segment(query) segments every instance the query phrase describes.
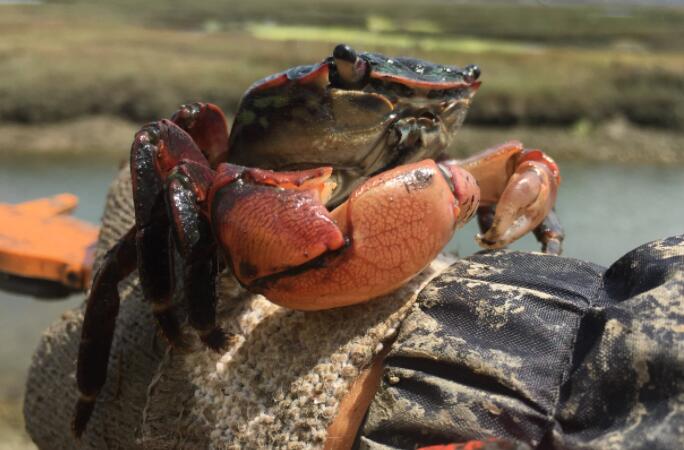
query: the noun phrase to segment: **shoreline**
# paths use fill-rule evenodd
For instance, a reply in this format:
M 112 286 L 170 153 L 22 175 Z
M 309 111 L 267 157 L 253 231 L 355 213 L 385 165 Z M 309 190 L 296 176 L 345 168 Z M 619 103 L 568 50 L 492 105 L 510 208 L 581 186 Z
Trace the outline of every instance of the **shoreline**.
M 505 127 L 475 126 L 466 124 L 459 132 L 449 152 L 456 158 L 464 157 L 508 140 L 520 140 L 528 147 L 541 148 L 558 161 L 611 162 L 633 164 L 651 164 L 684 165 L 684 133 L 658 129 L 637 127 L 620 118 L 597 125 L 579 123 L 572 127 L 535 127 L 525 126 Z M 20 157 L 73 158 L 105 158 L 115 160 L 126 160 L 132 139 L 140 124 L 108 116 L 94 116 L 64 122 L 45 124 L 0 124 L 0 159 L 11 159 Z

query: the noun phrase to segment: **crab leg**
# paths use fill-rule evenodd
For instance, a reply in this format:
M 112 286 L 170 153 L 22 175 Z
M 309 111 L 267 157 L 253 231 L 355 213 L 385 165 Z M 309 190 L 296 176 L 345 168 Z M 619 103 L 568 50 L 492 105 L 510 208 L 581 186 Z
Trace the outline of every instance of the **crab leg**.
M 137 266 L 141 285 L 145 296 L 152 304 L 153 313 L 164 335 L 170 343 L 177 344 L 181 338 L 179 325 L 170 308 L 173 285 L 169 249 L 169 226 L 163 202 L 161 178 L 157 172 L 157 146 L 160 136 L 160 127 L 155 124 L 144 128 L 136 134 L 131 153 L 131 168 L 136 224 L 105 257 L 101 268 L 95 278 L 88 298 L 77 365 L 77 382 L 81 395 L 77 403 L 72 424 L 72 430 L 75 436 L 80 437 L 84 431 L 93 409 L 96 396 L 105 382 L 110 349 L 120 302 L 117 284 Z
M 552 212 L 560 182 L 559 170 L 554 161 L 539 150 L 525 150 L 519 142 L 510 142 L 458 163 L 475 176 L 481 189 L 481 207 L 478 213 L 480 226 L 485 231 L 476 237 L 481 246 L 491 248 L 499 248 L 507 245 L 528 232 L 537 229 Z M 550 233 L 540 230 L 537 235 L 546 248 L 546 239 L 555 239 L 562 234 L 559 222 L 553 217 L 545 222 Z M 546 249 L 553 250 L 560 247 L 554 244 Z
M 173 115 L 171 120 L 177 125 L 189 134 L 207 159 L 211 167 L 216 167 L 219 163 L 227 161 L 228 155 L 228 130 L 225 116 L 219 107 L 210 103 L 198 103 L 200 102 L 180 106 L 182 107 Z
M 203 343 L 213 350 L 218 351 L 224 347 L 226 340 L 225 332 L 215 324 L 216 294 L 216 279 L 218 271 L 216 248 L 208 221 L 201 213 L 196 192 L 202 193 L 207 186 L 202 181 L 202 175 L 209 175 L 204 166 L 186 164 L 170 175 L 167 187 L 167 201 L 169 215 L 172 219 L 176 247 L 181 254 L 183 271 L 183 295 L 188 308 L 189 322 L 198 332 Z
M 205 200 L 207 190 L 214 176 L 206 158 L 197 146 L 190 135 L 171 121 L 164 120 L 145 128 L 136 138 L 136 142 L 143 143 L 143 147 L 152 146 L 154 156 L 154 174 L 167 180 L 166 195 L 154 193 L 159 197 L 155 204 L 164 207 L 164 219 L 158 219 L 158 223 L 171 220 L 175 245 L 181 253 L 182 258 L 184 285 L 184 298 L 188 303 L 190 323 L 198 329 L 203 342 L 215 350 L 221 348 L 225 340 L 225 334 L 215 326 L 215 298 L 214 279 L 217 272 L 214 246 L 209 227 L 205 217 L 201 215 L 199 203 Z M 145 215 L 138 215 L 136 210 L 136 224 L 145 223 Z M 203 110 L 212 117 L 216 118 L 216 110 Z M 163 313 L 162 308 L 156 308 L 154 313 Z M 164 250 L 171 251 L 168 244 Z
M 72 423 L 72 431 L 77 438 L 81 436 L 92 413 L 96 398 L 106 379 L 108 362 L 120 300 L 117 287 L 118 283 L 136 268 L 135 229 L 131 229 L 113 248 L 108 251 L 93 281 L 89 300 L 86 307 L 80 343 L 76 376 L 79 390 L 81 394 L 77 402 Z
M 560 255 L 562 252 L 562 243 L 565 237 L 564 230 L 560 221 L 553 208 L 547 215 L 541 224 L 534 229 L 534 234 L 537 239 L 542 245 L 542 252 L 556 255 Z
M 164 142 L 161 138 L 162 126 L 154 124 L 142 129 L 135 137 L 131 154 L 131 169 L 136 222 L 136 243 L 139 279 L 145 299 L 151 303 L 152 311 L 164 336 L 171 345 L 179 346 L 181 339 L 180 325 L 172 310 L 172 297 L 174 285 L 171 260 L 172 256 L 169 248 L 170 236 L 170 228 L 163 196 L 163 183 L 157 171 L 157 164 L 159 148 Z
M 228 185 L 216 193 L 212 222 L 239 279 L 251 290 L 261 293 L 274 302 L 293 309 L 314 310 L 338 307 L 366 301 L 396 289 L 429 264 L 449 240 L 456 228 L 464 223 L 475 213 L 479 199 L 479 190 L 472 176 L 455 165 L 449 164 L 438 166 L 432 159 L 400 166 L 371 178 L 353 192 L 348 200 L 329 214 L 322 205 L 326 199 L 315 192 L 325 181 L 326 174 L 317 180 L 312 176 L 308 184 L 295 189 L 270 189 L 258 183 L 246 183 L 243 176 L 242 185 Z
M 188 205 L 184 199 L 197 201 L 196 197 L 188 196 L 180 175 L 195 175 L 199 186 L 206 186 L 208 178 L 213 175 L 207 160 L 188 134 L 171 121 L 163 120 L 146 126 L 136 134 L 131 151 L 131 168 L 136 224 L 106 256 L 102 267 L 94 279 L 86 310 L 77 367 L 77 381 L 82 394 L 76 405 L 72 427 L 74 435 L 79 437 L 84 431 L 93 409 L 96 396 L 105 382 L 109 355 L 119 303 L 117 283 L 137 267 L 144 296 L 152 305 L 152 310 L 163 334 L 172 345 L 179 346 L 182 338 L 179 323 L 172 310 L 172 296 L 174 285 L 172 254 L 173 242 L 169 217 L 169 211 L 174 220 L 175 240 L 183 245 L 180 252 L 184 255 L 186 289 L 197 289 L 199 299 L 189 304 L 190 321 L 195 325 L 213 323 L 214 311 L 213 279 L 217 271 L 213 247 L 208 225 L 192 214 L 198 205 Z M 207 345 L 217 349 L 222 342 L 223 332 L 213 327 L 199 327 L 210 332 L 201 335 Z M 171 199 L 181 198 L 168 207 L 162 180 L 170 178 Z M 177 169 L 178 176 L 168 176 L 177 167 L 188 168 L 184 172 Z M 189 216 L 188 220 L 177 222 L 178 216 Z M 197 238 L 194 242 L 189 235 Z

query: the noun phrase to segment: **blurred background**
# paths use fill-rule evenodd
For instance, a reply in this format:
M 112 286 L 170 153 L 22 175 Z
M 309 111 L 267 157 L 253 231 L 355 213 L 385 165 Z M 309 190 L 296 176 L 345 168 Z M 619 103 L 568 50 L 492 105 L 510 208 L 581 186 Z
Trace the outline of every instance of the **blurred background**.
M 684 0 L 656 1 L 527 1 L 507 2 L 439 0 L 321 0 L 314 3 L 298 0 L 201 1 L 14 1 L 0 0 L 0 202 L 17 202 L 61 192 L 74 192 L 82 200 L 75 216 L 97 222 L 109 182 L 127 158 L 132 136 L 141 123 L 170 115 L 181 103 L 198 100 L 216 103 L 232 116 L 244 91 L 253 81 L 295 65 L 315 63 L 330 54 L 335 43 L 344 42 L 363 50 L 416 57 L 461 66 L 474 62 L 481 67 L 483 84 L 452 152 L 465 156 L 512 138 L 543 149 L 559 161 L 564 176 L 557 207 L 568 234 L 564 254 L 606 265 L 638 244 L 684 231 Z M 40 333 L 65 309 L 80 304 L 82 295 L 51 303 L 0 293 L 0 449 L 32 448 L 23 430 L 21 403 L 24 376 Z M 465 256 L 477 250 L 472 238 L 476 231 L 472 223 L 455 237 L 449 248 Z M 530 237 L 513 247 L 535 251 L 537 244 Z

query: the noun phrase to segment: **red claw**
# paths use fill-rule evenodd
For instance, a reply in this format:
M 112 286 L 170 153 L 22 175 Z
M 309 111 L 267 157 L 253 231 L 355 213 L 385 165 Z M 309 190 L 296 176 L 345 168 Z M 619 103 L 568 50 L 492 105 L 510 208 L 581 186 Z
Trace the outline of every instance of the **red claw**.
M 228 250 L 232 267 L 240 281 L 248 285 L 257 279 L 301 265 L 329 251 L 338 249 L 345 244 L 344 237 L 323 204 L 331 189 L 328 181 L 331 171 L 327 168 L 291 173 L 280 173 L 256 169 L 245 169 L 240 178 L 235 178 L 230 170 L 236 166 L 221 165 L 222 170 L 230 174 L 226 183 L 215 183 L 210 195 L 212 206 L 211 221 L 218 239 Z
M 214 214 L 213 224 L 220 230 L 220 241 L 228 249 L 237 276 L 250 289 L 262 293 L 270 300 L 293 309 L 312 310 L 325 309 L 359 303 L 395 290 L 427 266 L 449 241 L 455 229 L 475 213 L 479 199 L 479 190 L 473 177 L 453 164 L 437 165 L 432 159 L 395 168 L 371 178 L 353 192 L 348 200 L 330 213 L 312 197 L 312 190 L 274 190 L 261 185 L 236 187 L 216 195 L 225 195 L 225 201 L 218 200 L 221 210 Z

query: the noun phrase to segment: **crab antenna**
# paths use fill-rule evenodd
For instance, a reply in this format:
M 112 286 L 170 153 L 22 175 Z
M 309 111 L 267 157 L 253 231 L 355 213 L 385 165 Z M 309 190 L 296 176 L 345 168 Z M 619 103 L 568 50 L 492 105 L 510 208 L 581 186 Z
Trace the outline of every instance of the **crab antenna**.
M 367 65 L 366 61 L 359 57 L 354 49 L 345 44 L 338 44 L 333 51 L 333 57 L 335 61 L 335 65 L 341 81 L 345 84 L 353 85 L 361 81 L 367 73 Z

